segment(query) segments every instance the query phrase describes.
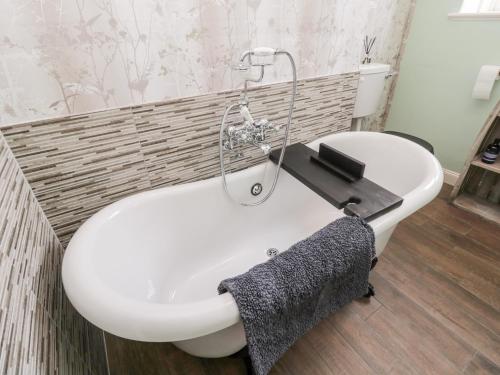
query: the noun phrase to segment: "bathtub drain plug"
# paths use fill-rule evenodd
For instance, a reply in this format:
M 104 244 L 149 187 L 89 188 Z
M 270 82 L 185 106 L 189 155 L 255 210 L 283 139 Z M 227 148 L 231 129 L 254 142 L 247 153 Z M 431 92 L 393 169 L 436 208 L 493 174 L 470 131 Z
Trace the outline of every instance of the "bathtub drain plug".
M 275 248 L 269 248 L 266 253 L 268 257 L 273 257 L 279 254 L 279 250 Z
M 255 183 L 251 188 L 251 193 L 253 196 L 257 196 L 262 192 L 263 188 L 262 184 L 259 183 Z

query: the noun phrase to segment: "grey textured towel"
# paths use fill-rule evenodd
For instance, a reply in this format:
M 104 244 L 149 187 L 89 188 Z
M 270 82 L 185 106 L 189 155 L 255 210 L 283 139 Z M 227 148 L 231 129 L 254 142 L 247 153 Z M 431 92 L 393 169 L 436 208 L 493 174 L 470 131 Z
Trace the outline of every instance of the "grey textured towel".
M 220 294 L 229 291 L 237 303 L 245 331 L 249 352 L 254 370 L 257 375 L 267 374 L 275 363 L 288 349 L 293 343 L 322 319 L 351 301 L 366 294 L 368 289 L 368 277 L 372 259 L 375 255 L 374 242 L 374 234 L 372 228 L 362 220 L 354 217 L 343 217 L 328 225 L 309 237 L 293 245 L 288 251 L 284 252 L 264 263 L 257 265 L 244 274 L 222 281 L 218 288 Z

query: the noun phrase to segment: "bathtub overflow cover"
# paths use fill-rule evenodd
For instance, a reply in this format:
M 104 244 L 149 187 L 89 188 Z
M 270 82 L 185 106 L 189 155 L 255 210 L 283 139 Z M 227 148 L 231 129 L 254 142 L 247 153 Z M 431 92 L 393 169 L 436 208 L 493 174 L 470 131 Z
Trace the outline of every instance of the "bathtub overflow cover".
M 253 196 L 257 196 L 261 193 L 263 189 L 262 184 L 258 183 L 255 183 L 251 188 L 251 193 Z
M 267 256 L 272 257 L 273 257 L 279 254 L 279 250 L 275 248 L 269 248 L 266 253 L 267 253 Z

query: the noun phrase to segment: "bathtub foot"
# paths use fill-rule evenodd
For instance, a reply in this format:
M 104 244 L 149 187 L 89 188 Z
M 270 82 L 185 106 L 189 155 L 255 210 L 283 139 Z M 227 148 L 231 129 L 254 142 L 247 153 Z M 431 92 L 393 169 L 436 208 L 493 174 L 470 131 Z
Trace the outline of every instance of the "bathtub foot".
M 375 296 L 375 291 L 374 286 L 370 283 L 368 283 L 368 291 L 364 296 L 365 298 L 369 298 L 373 296 Z M 378 262 L 378 257 L 374 257 L 372 260 L 370 270 L 371 270 L 375 267 Z
M 255 374 L 253 368 L 251 361 L 250 356 L 247 355 L 247 356 L 243 358 L 243 359 L 245 366 L 247 375 L 253 375 Z
M 364 296 L 365 298 L 369 298 L 373 296 L 375 296 L 375 291 L 374 286 L 370 283 L 368 283 L 368 291 Z
M 238 352 L 231 355 L 230 358 L 235 358 L 242 359 L 244 363 L 246 370 L 246 374 L 249 375 L 254 375 L 255 373 L 252 365 L 250 356 L 248 352 L 248 347 L 246 346 L 239 351 Z

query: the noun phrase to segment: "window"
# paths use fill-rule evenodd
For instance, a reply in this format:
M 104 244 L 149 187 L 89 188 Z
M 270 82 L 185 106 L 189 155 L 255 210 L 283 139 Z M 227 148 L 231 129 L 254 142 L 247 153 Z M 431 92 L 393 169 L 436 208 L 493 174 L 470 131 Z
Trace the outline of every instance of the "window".
M 500 0 L 464 0 L 460 9 L 460 13 L 483 13 L 496 12 L 500 12 Z
M 500 0 L 463 0 L 459 12 L 455 13 L 450 13 L 448 18 L 457 19 L 500 19 Z

